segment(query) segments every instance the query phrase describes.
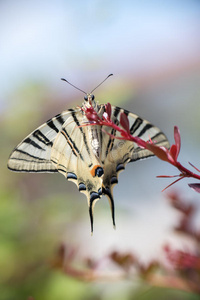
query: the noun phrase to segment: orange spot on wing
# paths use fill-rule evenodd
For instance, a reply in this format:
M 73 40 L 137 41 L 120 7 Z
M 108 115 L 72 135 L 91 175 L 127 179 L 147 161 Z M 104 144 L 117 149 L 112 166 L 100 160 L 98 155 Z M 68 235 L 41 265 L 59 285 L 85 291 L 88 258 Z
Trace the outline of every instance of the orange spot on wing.
M 98 167 L 102 167 L 99 165 L 94 165 L 92 169 L 91 168 L 90 172 L 93 177 L 95 177 L 95 172 Z

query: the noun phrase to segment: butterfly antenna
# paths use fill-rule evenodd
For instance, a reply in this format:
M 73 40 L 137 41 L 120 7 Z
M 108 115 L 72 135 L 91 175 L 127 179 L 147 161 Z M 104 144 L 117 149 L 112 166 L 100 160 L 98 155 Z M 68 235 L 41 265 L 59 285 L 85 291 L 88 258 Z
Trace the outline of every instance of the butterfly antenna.
M 111 76 L 113 76 L 112 72 L 111 74 L 110 74 L 99 84 L 91 91 L 91 93 L 96 89 L 105 81 Z
M 66 82 L 70 85 L 74 87 L 76 89 L 82 92 L 87 95 L 87 93 L 79 88 L 70 83 L 69 81 L 64 78 L 62 78 L 60 79 Z

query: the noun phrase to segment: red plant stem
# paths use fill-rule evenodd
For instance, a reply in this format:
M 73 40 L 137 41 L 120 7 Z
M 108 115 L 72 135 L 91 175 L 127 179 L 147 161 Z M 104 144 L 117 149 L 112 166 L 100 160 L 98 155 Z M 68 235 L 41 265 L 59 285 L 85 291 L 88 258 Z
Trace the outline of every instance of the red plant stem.
M 146 142 L 138 137 L 135 137 L 133 136 L 128 132 L 122 128 L 121 128 L 114 123 L 110 120 L 104 117 L 101 120 L 100 117 L 97 115 L 95 115 L 96 119 L 88 124 L 85 124 L 86 126 L 91 125 L 97 125 L 110 127 L 121 133 L 121 137 L 119 137 L 113 136 L 113 138 L 128 140 L 134 142 L 139 146 L 148 150 L 151 151 L 148 146 L 148 142 Z M 177 161 L 171 161 L 168 159 L 163 159 L 164 160 L 168 162 L 177 168 L 182 173 L 178 176 L 187 177 L 191 177 L 200 180 L 200 175 L 196 174 L 193 172 L 184 167 L 182 164 Z M 158 156 L 157 154 L 158 158 L 162 159 Z M 159 148 L 159 147 L 155 145 L 155 146 Z
M 144 141 L 138 137 L 134 137 L 119 127 L 115 124 L 110 122 L 110 124 L 108 124 L 107 121 L 105 125 L 111 127 L 115 129 L 124 135 L 126 135 L 125 139 L 132 141 L 136 143 L 141 147 L 145 147 L 143 148 L 148 149 L 146 145 L 147 142 Z M 191 177 L 200 180 L 200 175 L 196 174 L 183 166 L 181 163 L 177 162 L 174 164 L 170 163 L 180 170 L 184 177 Z
M 189 170 L 183 166 L 178 162 L 176 162 L 175 166 L 182 172 L 185 177 L 192 177 L 196 179 L 200 180 L 200 175 L 194 173 Z

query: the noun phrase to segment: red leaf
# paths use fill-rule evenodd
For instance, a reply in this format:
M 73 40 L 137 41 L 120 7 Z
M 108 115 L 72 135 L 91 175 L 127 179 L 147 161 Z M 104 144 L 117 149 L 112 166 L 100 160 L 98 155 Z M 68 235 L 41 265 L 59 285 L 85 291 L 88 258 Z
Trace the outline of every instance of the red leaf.
M 178 152 L 177 146 L 173 144 L 170 149 L 170 154 L 173 158 L 175 160 L 175 162 L 178 156 L 177 152 Z
M 97 115 L 92 113 L 89 113 L 88 112 L 87 117 L 89 121 L 93 121 L 97 122 L 98 120 L 98 116 Z
M 194 184 L 188 184 L 190 188 L 191 188 L 195 191 L 199 193 L 200 193 L 200 184 L 196 183 L 192 183 Z
M 121 113 L 120 118 L 120 123 L 123 128 L 129 133 L 129 121 L 127 115 L 125 113 Z
M 168 150 L 164 148 L 159 147 L 151 143 L 146 143 L 146 147 L 144 147 L 154 153 L 154 155 L 155 155 L 162 160 L 167 161 L 171 163 L 171 161 L 169 161 Z
M 112 112 L 111 105 L 112 104 L 108 103 L 106 105 L 106 111 L 108 115 L 109 121 L 111 117 L 111 110 Z
M 181 140 L 179 128 L 176 126 L 174 126 L 174 138 L 176 146 L 177 146 L 176 155 L 175 159 L 177 160 L 177 158 L 179 154 L 181 146 Z

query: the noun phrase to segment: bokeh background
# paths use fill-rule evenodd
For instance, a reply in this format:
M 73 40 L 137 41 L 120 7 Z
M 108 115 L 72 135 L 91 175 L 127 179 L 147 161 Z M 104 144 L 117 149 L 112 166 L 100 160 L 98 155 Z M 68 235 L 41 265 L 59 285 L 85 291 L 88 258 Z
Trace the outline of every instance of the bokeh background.
M 200 88 L 200 2 L 196 0 L 138 1 L 103 1 L 98 0 L 18 1 L 0 1 L 0 124 L 1 128 L 0 219 L 0 300 L 28 299 L 29 295 L 39 300 L 68 299 L 151 299 L 160 299 L 154 291 L 145 298 L 146 293 L 141 293 L 141 298 L 134 296 L 137 289 L 136 281 L 109 281 L 86 283 L 67 276 L 60 270 L 51 269 L 50 263 L 60 244 L 75 247 L 77 254 L 77 266 L 81 260 L 86 258 L 99 259 L 114 250 L 123 252 L 130 251 L 136 254 L 144 264 L 154 258 L 163 259 L 162 247 L 166 243 L 170 243 L 179 249 L 192 249 L 193 244 L 171 230 L 180 216 L 171 208 L 162 189 L 170 183 L 171 179 L 156 179 L 157 175 L 176 175 L 176 170 L 155 158 L 128 165 L 125 172 L 119 175 L 119 183 L 114 189 L 117 229 L 113 231 L 109 206 L 104 196 L 95 206 L 94 234 L 91 238 L 87 204 L 84 194 L 79 193 L 75 185 L 66 181 L 64 177 L 58 174 L 19 174 L 10 172 L 6 166 L 9 155 L 15 146 L 27 135 L 48 119 L 64 110 L 81 104 L 84 95 L 59 79 L 64 77 L 78 87 L 89 92 L 110 73 L 115 74 L 94 92 L 97 100 L 101 103 L 110 103 L 127 109 L 147 119 L 164 131 L 172 144 L 174 125 L 178 125 L 181 131 L 182 145 L 180 158 L 184 165 L 189 161 L 200 167 L 199 151 L 200 143 L 199 132 Z M 177 184 L 175 188 L 190 202 L 200 203 L 199 196 L 187 187 L 188 180 Z M 170 299 L 198 299 L 193 295 L 173 291 Z M 194 221 L 194 226 L 200 227 L 198 209 Z M 102 267 L 103 272 L 110 272 L 109 267 L 105 262 Z

